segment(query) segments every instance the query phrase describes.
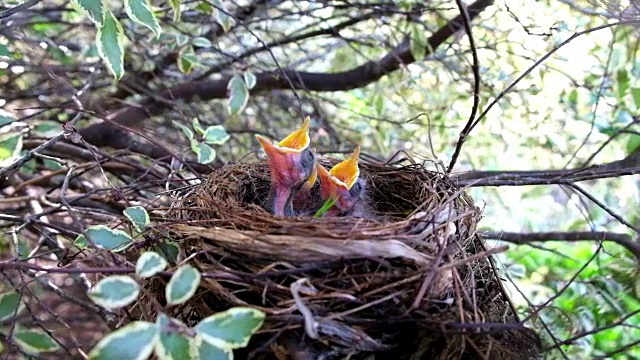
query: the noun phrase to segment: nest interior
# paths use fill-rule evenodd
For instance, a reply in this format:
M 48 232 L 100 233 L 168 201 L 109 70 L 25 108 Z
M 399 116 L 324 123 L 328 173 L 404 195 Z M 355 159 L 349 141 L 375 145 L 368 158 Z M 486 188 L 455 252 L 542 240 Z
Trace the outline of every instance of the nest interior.
M 252 306 L 268 313 L 265 323 L 246 348 L 235 352 L 241 358 L 277 359 L 317 358 L 444 359 L 468 358 L 515 359 L 536 358 L 541 350 L 536 334 L 520 324 L 491 262 L 483 253 L 486 249 L 481 238 L 475 232 L 480 213 L 469 197 L 444 174 L 427 170 L 419 164 L 395 165 L 360 163 L 361 175 L 367 180 L 366 217 L 275 217 L 261 207 L 270 190 L 269 171 L 264 161 L 226 166 L 210 174 L 207 179 L 184 195 L 167 214 L 161 233 L 178 241 L 182 258 L 191 257 L 204 276 L 197 294 L 186 305 L 169 308 L 170 314 L 191 325 L 210 314 L 236 306 Z M 163 279 L 149 285 L 148 294 L 160 303 L 164 302 Z M 329 167 L 336 159 L 320 158 L 321 163 Z

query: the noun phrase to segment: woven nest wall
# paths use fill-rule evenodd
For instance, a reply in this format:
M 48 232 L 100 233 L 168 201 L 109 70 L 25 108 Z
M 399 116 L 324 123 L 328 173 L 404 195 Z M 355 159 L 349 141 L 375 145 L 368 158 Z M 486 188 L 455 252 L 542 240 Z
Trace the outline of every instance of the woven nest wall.
M 169 308 L 170 314 L 191 325 L 210 314 L 236 306 L 251 306 L 267 312 L 266 322 L 246 348 L 236 352 L 236 358 L 281 359 L 349 358 L 354 359 L 454 359 L 460 358 L 521 359 L 535 358 L 539 352 L 539 342 L 536 335 L 519 324 L 494 268 L 485 255 L 483 242 L 475 232 L 480 213 L 469 197 L 444 174 L 428 171 L 419 165 L 395 166 L 360 162 L 360 170 L 367 183 L 368 216 L 364 218 L 346 217 L 319 218 L 305 217 L 275 217 L 261 207 L 270 187 L 268 166 L 263 162 L 230 165 L 211 173 L 203 183 L 191 189 L 168 213 L 163 235 L 179 241 L 181 258 L 191 257 L 190 263 L 206 273 L 196 294 L 186 305 Z M 146 293 L 164 304 L 163 280 L 153 280 Z M 320 162 L 329 167 L 338 161 L 321 157 Z

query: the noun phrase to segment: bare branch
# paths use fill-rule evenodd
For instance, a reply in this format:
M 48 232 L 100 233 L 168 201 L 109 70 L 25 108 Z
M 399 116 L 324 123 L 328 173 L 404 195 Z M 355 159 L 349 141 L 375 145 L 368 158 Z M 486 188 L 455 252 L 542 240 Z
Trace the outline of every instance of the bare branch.
M 560 241 L 568 242 L 591 241 L 609 241 L 614 242 L 624 247 L 632 253 L 640 262 L 640 243 L 635 241 L 628 234 L 599 231 L 565 232 L 560 231 L 556 232 L 542 232 L 524 233 L 493 231 L 488 231 L 484 235 L 490 239 L 494 239 L 504 241 L 515 244 L 529 244 L 533 242 Z

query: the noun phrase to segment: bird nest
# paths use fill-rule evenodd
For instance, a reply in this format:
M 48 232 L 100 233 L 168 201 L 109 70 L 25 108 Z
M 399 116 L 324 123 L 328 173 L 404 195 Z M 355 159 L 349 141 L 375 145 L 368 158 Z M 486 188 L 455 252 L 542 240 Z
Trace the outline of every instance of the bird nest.
M 539 351 L 537 336 L 519 324 L 476 228 L 480 213 L 468 195 L 443 173 L 427 171 L 420 165 L 398 166 L 361 162 L 360 171 L 367 184 L 366 217 L 281 217 L 272 215 L 261 206 L 270 189 L 269 172 L 266 162 L 231 164 L 211 173 L 205 181 L 193 188 L 168 211 L 165 229 L 179 244 L 181 257 L 186 258 L 204 274 L 196 295 L 183 306 L 170 308 L 170 314 L 191 325 L 207 316 L 234 306 L 251 306 L 267 313 L 266 322 L 246 348 L 236 352 L 236 357 L 267 359 L 364 358 L 373 354 L 379 359 L 444 359 L 467 358 L 515 359 L 533 358 Z M 164 303 L 163 286 L 157 282 L 146 294 Z M 330 166 L 336 163 L 335 159 L 319 158 L 321 164 Z

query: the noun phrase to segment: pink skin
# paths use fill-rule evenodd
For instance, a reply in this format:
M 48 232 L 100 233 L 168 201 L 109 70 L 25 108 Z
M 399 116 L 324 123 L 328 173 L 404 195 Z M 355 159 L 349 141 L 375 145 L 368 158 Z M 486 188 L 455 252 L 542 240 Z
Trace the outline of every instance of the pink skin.
M 268 153 L 267 159 L 269 164 L 274 192 L 273 197 L 273 205 L 272 210 L 273 214 L 278 216 L 293 215 L 291 204 L 292 193 L 306 181 L 313 167 L 314 156 L 309 154 L 309 150 L 298 153 L 290 153 L 272 152 Z
M 351 189 L 347 189 L 334 183 L 326 184 L 324 190 L 321 183 L 321 193 L 323 193 L 323 198 L 327 198 L 333 192 L 339 196 L 334 206 L 328 210 L 325 216 L 338 216 L 339 214 L 352 211 L 361 199 L 364 191 L 364 180 L 358 179 Z

